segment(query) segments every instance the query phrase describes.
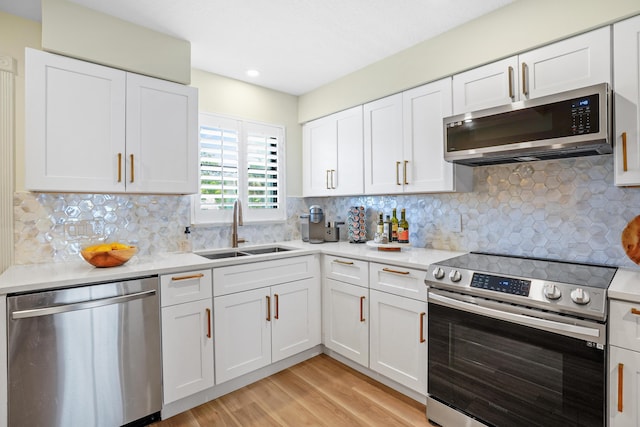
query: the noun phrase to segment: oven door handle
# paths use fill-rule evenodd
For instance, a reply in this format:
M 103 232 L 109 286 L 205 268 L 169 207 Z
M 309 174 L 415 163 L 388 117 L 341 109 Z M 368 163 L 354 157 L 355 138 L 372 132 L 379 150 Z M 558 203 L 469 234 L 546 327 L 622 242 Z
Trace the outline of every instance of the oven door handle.
M 459 309 L 468 312 L 515 323 L 565 335 L 575 336 L 576 334 L 587 337 L 600 338 L 601 334 L 599 329 L 562 323 L 558 322 L 515 313 L 511 313 L 468 303 L 430 292 L 429 291 L 428 298 L 429 302 L 433 302 L 437 304 Z

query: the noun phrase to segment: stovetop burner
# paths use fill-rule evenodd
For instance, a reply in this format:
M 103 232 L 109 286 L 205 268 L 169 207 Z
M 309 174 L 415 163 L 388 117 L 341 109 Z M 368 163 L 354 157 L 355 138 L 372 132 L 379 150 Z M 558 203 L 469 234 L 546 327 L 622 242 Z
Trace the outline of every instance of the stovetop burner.
M 473 252 L 433 264 L 429 267 L 425 283 L 432 288 L 447 290 L 544 310 L 604 321 L 606 317 L 606 292 L 618 268 L 608 266 L 584 264 L 552 260 L 485 253 Z

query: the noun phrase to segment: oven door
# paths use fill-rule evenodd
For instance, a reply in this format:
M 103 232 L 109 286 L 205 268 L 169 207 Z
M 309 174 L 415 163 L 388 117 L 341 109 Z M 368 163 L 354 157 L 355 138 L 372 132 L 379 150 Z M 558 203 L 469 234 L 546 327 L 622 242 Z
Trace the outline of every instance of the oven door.
M 454 425 L 477 425 L 475 421 L 452 420 L 451 415 L 462 413 L 485 424 L 496 426 L 543 426 L 584 427 L 605 425 L 606 362 L 604 346 L 606 329 L 604 324 L 577 320 L 564 323 L 558 322 L 559 315 L 549 314 L 550 319 L 531 316 L 528 309 L 438 290 L 429 290 L 428 311 L 428 390 L 429 400 L 427 412 L 430 419 L 446 427 Z M 497 309 L 509 305 L 510 312 Z

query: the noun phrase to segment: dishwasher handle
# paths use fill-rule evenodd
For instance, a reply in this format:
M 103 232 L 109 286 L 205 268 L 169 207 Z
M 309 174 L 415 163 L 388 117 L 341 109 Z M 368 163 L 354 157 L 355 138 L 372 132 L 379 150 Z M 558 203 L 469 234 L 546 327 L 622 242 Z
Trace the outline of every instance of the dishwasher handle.
M 44 316 L 94 308 L 115 304 L 123 303 L 152 296 L 156 294 L 156 290 L 149 290 L 146 291 L 119 296 L 93 300 L 84 301 L 76 303 L 46 307 L 42 308 L 15 311 L 11 313 L 11 319 L 20 319 Z

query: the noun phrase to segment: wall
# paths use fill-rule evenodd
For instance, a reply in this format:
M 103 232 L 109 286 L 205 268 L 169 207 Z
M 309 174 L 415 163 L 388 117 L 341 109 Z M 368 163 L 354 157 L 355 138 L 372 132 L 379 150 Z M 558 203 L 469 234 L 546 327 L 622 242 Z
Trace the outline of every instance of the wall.
M 640 13 L 640 1 L 634 0 L 520 0 L 448 32 L 391 56 L 301 96 L 299 102 L 299 119 L 301 123 L 335 112 L 398 92 L 533 48 L 623 19 Z

